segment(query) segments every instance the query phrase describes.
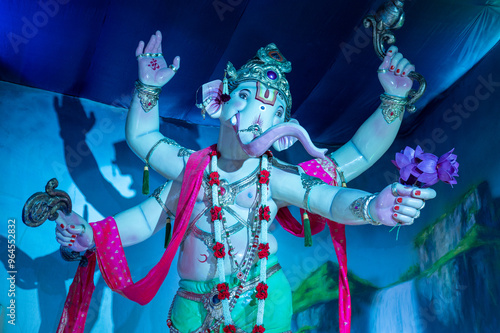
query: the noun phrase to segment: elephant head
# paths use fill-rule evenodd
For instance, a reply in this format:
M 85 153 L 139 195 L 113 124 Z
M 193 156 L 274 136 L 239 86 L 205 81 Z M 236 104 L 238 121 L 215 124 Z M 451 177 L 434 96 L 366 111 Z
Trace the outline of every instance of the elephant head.
M 228 63 L 226 71 L 228 78 L 227 83 L 217 80 L 208 83 L 203 86 L 203 105 L 198 105 L 211 116 L 220 120 L 222 126 L 231 127 L 234 131 L 243 151 L 250 156 L 255 157 L 262 155 L 272 145 L 276 150 L 281 151 L 288 148 L 299 140 L 310 155 L 317 158 L 323 158 L 326 150 L 317 148 L 312 142 L 306 130 L 298 124 L 296 120 L 290 118 L 291 103 L 292 101 L 287 80 L 284 74 L 291 71 L 291 64 L 282 55 L 274 44 L 270 44 L 265 48 L 261 48 L 255 57 L 249 61 L 240 69 L 236 71 L 232 64 Z M 222 97 L 225 91 L 230 92 L 229 99 L 224 102 Z

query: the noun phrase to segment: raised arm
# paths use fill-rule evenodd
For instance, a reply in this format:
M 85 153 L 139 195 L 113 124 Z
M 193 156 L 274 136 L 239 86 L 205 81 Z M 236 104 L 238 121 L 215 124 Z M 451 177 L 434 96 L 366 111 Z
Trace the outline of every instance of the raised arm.
M 397 48 L 392 46 L 388 51 L 378 71 L 379 79 L 386 93 L 381 96 L 382 102 L 375 112 L 367 119 L 357 131 L 351 140 L 329 156 L 335 161 L 347 182 L 355 178 L 374 164 L 387 150 L 394 140 L 400 127 L 405 107 L 397 104 L 406 103 L 407 92 L 411 89 L 412 84 L 412 80 L 407 77 L 410 72 L 415 70 L 415 67 L 399 53 Z
M 136 55 L 138 62 L 139 76 L 131 105 L 127 116 L 126 127 L 126 140 L 132 150 L 144 161 L 165 177 L 169 179 L 177 179 L 182 171 L 184 164 L 183 158 L 178 156 L 181 147 L 172 140 L 166 138 L 159 132 L 159 115 L 158 100 L 161 89 L 176 73 L 180 65 L 180 57 L 175 57 L 172 65 L 168 66 L 162 54 L 162 35 L 158 30 L 150 39 L 146 46 L 144 42 L 140 41 L 136 50 Z

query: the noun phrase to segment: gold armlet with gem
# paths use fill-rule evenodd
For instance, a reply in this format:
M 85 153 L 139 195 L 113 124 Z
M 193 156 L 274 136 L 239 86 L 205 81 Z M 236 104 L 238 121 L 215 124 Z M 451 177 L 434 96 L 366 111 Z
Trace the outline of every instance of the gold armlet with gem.
M 380 107 L 385 120 L 389 124 L 395 121 L 399 116 L 400 118 L 404 114 L 405 108 L 409 99 L 390 95 L 383 93 L 385 94 L 379 95 L 382 102 Z
M 135 88 L 143 110 L 147 113 L 156 106 L 158 101 L 160 92 L 161 92 L 161 88 L 156 86 L 147 85 L 143 83 L 139 80 L 136 80 L 135 84 Z

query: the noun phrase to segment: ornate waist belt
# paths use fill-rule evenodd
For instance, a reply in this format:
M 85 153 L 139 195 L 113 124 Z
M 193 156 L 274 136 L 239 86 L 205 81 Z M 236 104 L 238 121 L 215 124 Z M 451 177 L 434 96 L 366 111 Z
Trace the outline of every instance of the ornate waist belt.
M 196 302 L 201 303 L 208 313 L 201 327 L 193 332 L 204 332 L 209 327 L 213 326 L 215 321 L 215 326 L 218 328 L 220 324 L 220 320 L 223 316 L 222 303 L 218 296 L 219 293 L 215 285 L 210 292 L 202 294 L 191 292 L 183 289 L 179 289 L 176 294 L 168 315 L 167 323 L 172 333 L 180 333 L 173 325 L 171 318 L 173 306 L 176 298 L 179 297 Z M 241 294 L 251 290 L 255 289 L 259 281 L 259 275 L 241 284 L 243 285 Z M 269 278 L 281 269 L 280 263 L 276 263 L 267 269 L 267 278 Z M 238 285 L 229 289 L 231 299 L 236 295 L 236 291 L 241 287 Z M 245 333 L 237 328 L 237 333 L 241 332 Z
M 214 306 L 220 304 L 220 300 L 218 298 L 218 293 L 216 285 L 210 292 L 204 294 L 200 294 L 180 289 L 177 291 L 177 295 L 183 298 L 193 301 L 205 304 L 206 303 L 212 303 Z M 257 276 L 243 283 L 242 293 L 246 292 L 250 290 L 255 289 L 259 281 L 259 276 Z M 281 269 L 280 263 L 278 263 L 267 269 L 267 278 L 271 277 L 274 274 Z M 230 289 L 230 297 L 234 296 L 239 286 L 236 286 Z

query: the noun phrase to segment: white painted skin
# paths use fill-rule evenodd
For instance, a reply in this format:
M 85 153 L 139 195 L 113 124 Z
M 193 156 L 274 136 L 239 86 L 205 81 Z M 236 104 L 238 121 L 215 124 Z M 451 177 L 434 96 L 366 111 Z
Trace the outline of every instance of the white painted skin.
M 243 130 L 258 123 L 263 132 L 284 121 L 285 102 L 280 95 L 274 105 L 264 104 L 255 98 L 256 86 L 255 81 L 241 83 L 231 94 L 231 99 L 217 115 L 220 121 L 218 148 L 220 155 L 218 166 L 220 177 L 231 183 L 244 178 L 259 166 L 259 158 L 249 157 L 240 146 L 256 139 L 254 134 Z M 360 128 L 349 142 L 338 150 L 333 155 L 349 181 L 366 170 L 385 152 L 394 139 L 401 123 L 400 118 L 389 125 L 384 120 L 381 112 L 378 108 L 374 113 Z M 435 198 L 435 190 L 410 188 L 398 185 L 398 197 L 394 196 L 389 186 L 383 189 L 370 204 L 369 210 L 372 217 L 383 225 L 412 224 L 425 200 Z M 358 219 L 350 212 L 349 205 L 358 198 L 370 194 L 364 191 L 319 184 L 310 191 L 310 211 L 343 224 L 359 225 L 367 223 Z M 163 227 L 165 219 L 161 208 L 153 197 L 139 205 L 120 213 L 115 216 L 123 246 L 128 246 L 141 242 Z M 157 105 L 148 114 L 142 110 L 138 97 L 134 96 L 127 118 L 126 136 L 129 146 L 143 160 L 153 145 L 164 137 L 159 131 L 159 113 Z M 156 149 L 150 160 L 150 166 L 166 178 L 172 180 L 160 195 L 170 210 L 175 214 L 187 157 L 177 157 L 180 148 L 162 143 Z M 203 281 L 215 278 L 215 259 L 204 243 L 189 233 L 180 249 L 178 271 L 181 278 Z M 269 204 L 272 220 L 279 208 L 292 205 L 302 208 L 305 190 L 302 186 L 300 176 L 273 168 L 270 183 Z M 394 68 L 387 73 L 379 74 L 379 78 L 386 92 L 392 95 L 405 96 L 411 86 L 411 80 L 405 77 L 415 68 L 397 52 L 397 48 L 391 47 L 380 68 Z M 57 220 L 57 241 L 64 246 L 70 246 L 73 250 L 81 251 L 93 246 L 93 236 L 89 224 L 76 214 L 61 215 Z M 161 69 L 155 70 L 148 66 L 150 58 L 139 58 L 139 77 L 144 84 L 159 86 L 165 85 L 175 74 L 161 57 L 156 59 Z M 250 208 L 254 206 L 256 195 L 255 185 L 237 195 L 234 205 L 229 206 L 245 220 L 252 218 L 254 213 Z M 249 231 L 245 228 L 230 237 L 235 249 L 233 255 L 240 262 L 249 241 Z M 144 42 L 139 43 L 136 54 L 149 53 L 161 53 L 162 36 L 159 30 L 150 40 L 144 49 Z M 190 221 L 210 203 L 206 199 L 201 188 Z M 197 223 L 199 229 L 211 232 L 210 216 L 207 212 Z M 278 246 L 275 238 L 269 233 L 270 253 L 276 253 Z M 230 214 L 225 214 L 229 226 L 237 222 Z M 173 59 L 174 66 L 180 68 L 180 57 Z M 231 270 L 230 263 L 227 258 L 226 269 Z

